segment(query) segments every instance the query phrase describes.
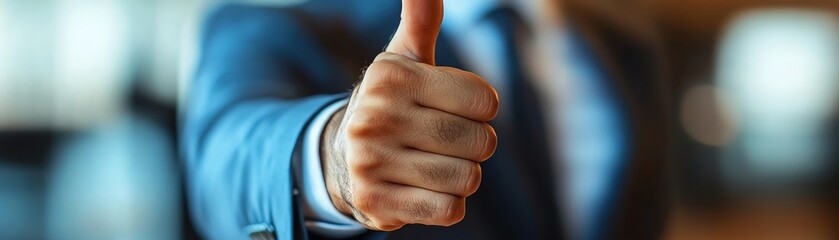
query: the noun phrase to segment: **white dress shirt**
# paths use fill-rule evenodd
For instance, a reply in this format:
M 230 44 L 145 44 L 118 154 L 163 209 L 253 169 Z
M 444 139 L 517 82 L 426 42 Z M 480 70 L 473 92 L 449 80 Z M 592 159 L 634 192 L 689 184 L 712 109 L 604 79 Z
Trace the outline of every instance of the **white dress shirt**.
M 605 89 L 606 80 L 590 52 L 579 46 L 580 41 L 562 24 L 553 20 L 537 1 L 468 0 L 444 1 L 446 11 L 442 30 L 453 39 L 458 54 L 464 58 L 467 69 L 481 76 L 496 88 L 501 96 L 507 95 L 503 78 L 506 68 L 501 57 L 503 48 L 500 34 L 492 23 L 484 18 L 488 12 L 506 3 L 515 9 L 534 32 L 525 46 L 521 46 L 525 68 L 533 77 L 533 84 L 539 89 L 550 134 L 549 140 L 556 157 L 554 164 L 558 189 L 544 189 L 555 192 L 564 191 L 558 205 L 567 221 L 570 237 L 574 239 L 591 239 L 599 229 L 597 223 L 608 203 L 610 191 L 621 164 L 625 144 L 624 131 L 613 99 Z M 326 191 L 321 170 L 319 153 L 321 132 L 332 115 L 347 102 L 341 102 L 333 105 L 323 111 L 308 128 L 303 144 L 302 158 L 295 159 L 303 169 L 297 168 L 301 199 L 306 207 L 306 226 L 319 234 L 338 238 L 349 237 L 364 232 L 363 226 L 338 212 L 333 205 Z M 505 117 L 504 99 L 498 117 Z

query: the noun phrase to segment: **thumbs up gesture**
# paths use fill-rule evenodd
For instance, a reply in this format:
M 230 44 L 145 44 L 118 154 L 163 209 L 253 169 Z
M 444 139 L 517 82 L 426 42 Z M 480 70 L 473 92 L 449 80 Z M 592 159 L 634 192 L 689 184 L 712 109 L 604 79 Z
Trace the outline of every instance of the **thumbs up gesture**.
M 324 147 L 321 153 L 328 192 L 334 205 L 344 214 L 352 216 L 369 229 L 387 231 L 397 230 L 406 224 L 449 226 L 461 221 L 465 214 L 465 199 L 476 191 L 481 181 L 481 163 L 494 153 L 497 141 L 494 129 L 486 123 L 495 117 L 499 105 L 496 91 L 480 77 L 472 73 L 448 67 L 435 66 L 435 47 L 443 15 L 443 0 L 403 0 L 400 26 L 385 52 L 380 54 L 368 68 L 362 82 L 355 90 L 346 109 L 335 115 L 327 126 L 322 142 Z

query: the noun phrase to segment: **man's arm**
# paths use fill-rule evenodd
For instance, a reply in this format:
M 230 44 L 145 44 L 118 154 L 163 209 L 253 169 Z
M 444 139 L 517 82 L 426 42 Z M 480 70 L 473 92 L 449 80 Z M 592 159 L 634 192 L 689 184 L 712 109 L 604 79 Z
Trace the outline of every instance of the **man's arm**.
M 298 28 L 290 17 L 271 10 L 231 5 L 226 5 L 217 9 L 208 17 L 203 30 L 200 60 L 195 79 L 190 88 L 189 106 L 185 117 L 183 138 L 189 196 L 192 215 L 197 228 L 207 237 L 221 239 L 241 239 L 247 237 L 246 226 L 261 226 L 274 231 L 279 239 L 293 239 L 294 215 L 291 162 L 304 128 L 314 116 L 331 103 L 343 99 L 346 95 L 310 95 L 315 91 L 295 77 L 289 68 L 300 61 L 281 49 L 285 46 L 295 46 L 301 42 Z
M 487 123 L 497 112 L 498 98 L 493 88 L 476 75 L 457 69 L 434 66 L 434 45 L 442 16 L 442 1 L 404 0 L 402 25 L 385 53 L 381 54 L 369 68 L 363 82 L 356 90 L 346 110 L 339 111 L 326 128 L 323 156 L 325 180 L 332 202 L 342 213 L 353 216 L 368 228 L 378 230 L 394 230 L 405 224 L 451 225 L 461 220 L 465 211 L 465 198 L 475 192 L 480 182 L 480 163 L 488 158 L 495 149 L 495 133 Z M 205 235 L 216 238 L 233 239 L 245 237 L 245 226 L 258 226 L 262 230 L 274 230 L 279 239 L 292 239 L 295 223 L 301 223 L 293 216 L 291 162 L 301 135 L 310 120 L 324 108 L 345 96 L 311 95 L 318 91 L 299 77 L 293 66 L 316 67 L 317 63 L 305 62 L 305 46 L 312 41 L 300 38 L 302 30 L 290 16 L 269 10 L 230 6 L 213 14 L 206 25 L 197 77 L 192 87 L 185 125 L 184 140 L 192 214 L 197 226 Z

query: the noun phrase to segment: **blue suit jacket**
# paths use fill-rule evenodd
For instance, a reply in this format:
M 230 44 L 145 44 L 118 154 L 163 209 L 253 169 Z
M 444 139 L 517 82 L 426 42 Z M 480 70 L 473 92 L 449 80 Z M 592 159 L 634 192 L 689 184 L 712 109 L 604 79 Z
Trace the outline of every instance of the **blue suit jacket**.
M 370 63 L 389 41 L 399 22 L 400 1 L 327 0 L 314 0 L 298 6 L 274 8 L 227 4 L 217 7 L 208 16 L 203 26 L 199 64 L 195 78 L 191 86 L 182 139 L 190 206 L 194 225 L 207 237 L 219 239 L 247 238 L 245 227 L 255 224 L 274 231 L 278 239 L 319 238 L 301 227 L 302 219 L 293 189 L 291 161 L 306 124 L 324 107 L 345 97 L 365 66 Z M 506 130 L 503 126 L 495 126 L 499 136 L 498 150 L 493 158 L 483 165 L 484 178 L 480 190 L 467 201 L 467 215 L 462 222 L 451 227 L 408 226 L 389 235 L 397 239 L 561 239 L 563 232 L 558 211 L 554 183 L 545 139 L 533 139 L 532 144 L 542 145 L 539 153 L 520 153 L 510 148 L 504 137 Z M 454 53 L 447 35 L 443 33 L 438 41 L 437 64 L 462 68 L 462 63 Z M 371 233 L 358 238 L 380 238 L 381 234 Z

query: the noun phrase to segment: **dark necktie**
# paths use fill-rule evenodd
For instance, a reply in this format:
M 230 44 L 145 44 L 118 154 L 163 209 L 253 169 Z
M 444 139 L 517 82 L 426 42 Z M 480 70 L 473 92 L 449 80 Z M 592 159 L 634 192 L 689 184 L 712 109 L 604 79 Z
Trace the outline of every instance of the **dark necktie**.
M 492 22 L 500 34 L 502 45 L 502 53 L 503 63 L 506 67 L 503 77 L 508 96 L 500 96 L 502 101 L 507 103 L 502 111 L 505 115 L 500 117 L 505 120 L 499 130 L 499 143 L 503 143 L 507 147 L 511 147 L 508 160 L 516 162 L 520 171 L 524 171 L 520 174 L 529 178 L 529 186 L 515 186 L 540 192 L 538 199 L 528 199 L 533 203 L 539 203 L 535 207 L 545 207 L 557 204 L 553 194 L 556 189 L 553 175 L 552 158 L 548 146 L 546 135 L 549 131 L 546 127 L 538 94 L 524 68 L 518 47 L 522 45 L 519 39 L 520 33 L 527 33 L 526 29 L 522 28 L 524 22 L 514 10 L 508 7 L 499 7 L 488 14 L 487 19 Z M 550 222 L 540 222 L 541 226 L 555 231 L 562 227 L 555 212 L 549 213 L 542 212 L 543 216 L 548 218 Z M 543 211 L 548 209 L 537 209 L 537 211 Z M 551 206 L 551 212 L 556 210 Z
M 547 130 L 542 112 L 542 106 L 539 101 L 538 93 L 523 68 L 518 46 L 521 46 L 518 37 L 521 29 L 522 21 L 512 9 L 505 7 L 501 7 L 489 13 L 488 17 L 496 25 L 502 39 L 503 47 L 503 61 L 506 67 L 504 83 L 507 88 L 509 96 L 500 96 L 508 98 L 508 109 L 505 109 L 509 125 L 514 131 L 509 132 L 510 136 L 514 139 L 519 151 L 520 156 L 524 156 L 534 160 L 543 160 L 548 164 L 551 160 L 546 138 Z M 544 168 L 539 171 L 550 177 L 551 168 Z M 546 192 L 554 189 L 545 189 Z

